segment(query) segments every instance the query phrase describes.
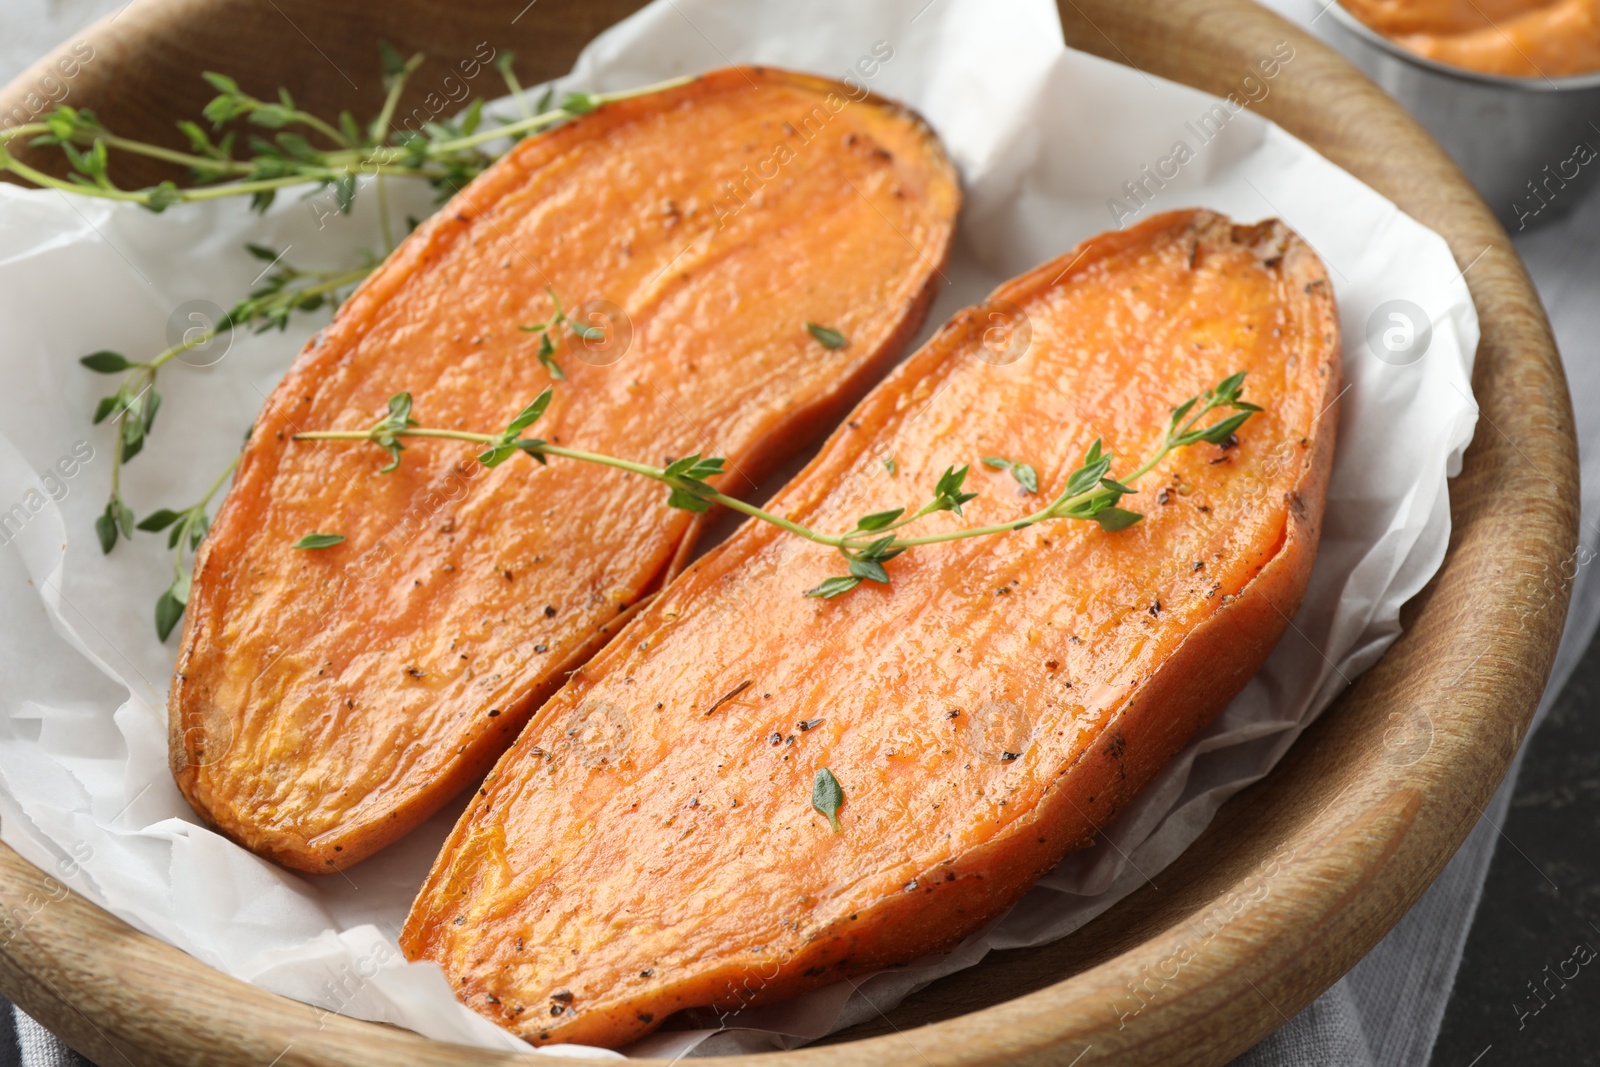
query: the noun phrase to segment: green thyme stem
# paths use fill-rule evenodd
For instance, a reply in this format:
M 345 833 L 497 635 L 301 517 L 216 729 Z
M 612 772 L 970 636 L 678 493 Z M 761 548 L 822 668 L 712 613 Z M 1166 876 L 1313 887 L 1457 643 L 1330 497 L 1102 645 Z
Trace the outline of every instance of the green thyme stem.
M 8 153 L 0 152 L 0 166 L 35 185 L 42 188 L 50 188 L 120 201 L 143 203 L 148 202 L 149 196 L 146 192 L 103 188 L 78 184 L 49 176 L 18 160 Z
M 222 160 L 200 156 L 125 138 L 108 133 L 103 133 L 98 136 L 109 147 L 150 158 L 198 169 L 206 169 L 241 174 L 248 174 L 252 169 L 249 164 Z
M 961 513 L 961 507 L 979 494 L 962 490 L 969 466 L 949 467 L 939 478 L 929 502 L 909 515 L 901 507 L 861 516 L 852 530 L 841 534 L 825 534 L 714 489 L 706 479 L 724 474 L 725 459 L 696 454 L 671 461 L 663 468 L 521 436 L 545 413 L 554 392 L 549 386 L 496 434 L 421 427 L 413 416 L 414 400 L 408 391 L 390 396 L 385 415 L 367 430 L 312 431 L 295 434 L 294 440 L 367 441 L 379 446 L 391 456 L 382 473 L 393 471 L 402 463 L 403 437 L 461 440 L 483 447 L 476 457 L 485 467 L 494 467 L 523 451 L 542 464 L 554 456 L 612 467 L 657 481 L 669 487 L 668 506 L 701 514 L 717 504 L 778 527 L 814 543 L 835 548 L 848 560 L 848 573 L 827 578 L 804 595 L 826 599 L 846 593 L 864 581 L 887 584 L 892 580 L 883 565 L 910 548 L 1011 532 L 1039 522 L 1060 519 L 1092 521 L 1111 534 L 1138 523 L 1144 516 L 1117 506 L 1124 496 L 1138 492 L 1129 484 L 1149 473 L 1175 450 L 1204 442 L 1226 448 L 1237 442 L 1234 432 L 1260 408 L 1240 398 L 1245 372 L 1241 371 L 1172 409 L 1165 436 L 1151 455 L 1119 480 L 1108 477 L 1114 458 L 1097 439 L 1086 451 L 1082 464 L 1067 476 L 1061 494 L 1042 509 L 1008 522 L 909 537 L 894 532 L 937 511 Z M 1038 492 L 1034 467 L 1000 457 L 983 457 L 985 465 L 1009 470 L 1028 493 Z M 1233 413 L 1204 428 L 1196 428 L 1207 414 L 1222 407 Z M 557 302 L 557 316 L 550 328 L 563 319 Z
M 510 63 L 505 63 L 499 67 L 502 76 L 523 120 L 530 120 L 535 118 L 527 101 L 525 92 Z
M 132 413 L 124 406 L 112 423 L 114 446 L 112 450 L 111 488 L 110 493 L 112 502 L 120 499 L 120 474 L 123 464 L 124 442 L 124 424 Z M 153 389 L 159 364 L 143 364 L 129 376 L 122 388 L 133 396 L 138 396 L 148 389 Z M 143 377 L 143 384 L 134 389 L 133 385 Z M 164 358 L 172 358 L 165 353 Z M 143 417 L 141 412 L 137 417 Z
M 602 454 L 545 443 L 537 450 L 546 454 L 607 466 L 643 476 L 671 486 L 675 482 L 662 468 Z M 713 491 L 707 499 L 749 516 L 768 522 L 814 542 L 840 548 L 846 541 L 845 537 L 833 537 L 817 532 L 734 497 Z M 416 427 L 395 432 L 393 436 L 459 440 L 482 445 L 493 445 L 499 440 L 495 435 Z M 375 441 L 377 431 L 307 431 L 293 435 L 294 440 Z
M 278 305 L 300 303 L 310 297 L 323 295 L 359 281 L 371 273 L 371 268 L 363 267 L 339 273 L 315 284 L 277 294 L 269 303 Z M 156 356 L 147 364 L 138 364 L 150 373 L 150 384 L 154 385 L 154 373 L 166 363 L 185 352 L 209 342 L 223 332 L 223 325 L 196 332 L 192 338 L 187 338 Z M 229 323 L 226 328 L 233 329 L 233 324 Z
M 201 156 L 117 136 L 97 126 L 88 143 L 94 140 L 103 141 L 107 147 L 192 168 L 243 174 L 251 173 L 253 167 L 247 163 Z M 34 122 L 6 128 L 0 131 L 0 165 L 37 183 L 38 172 L 10 157 L 3 149 L 12 140 L 51 132 L 48 123 Z M 74 191 L 84 188 L 74 183 L 69 183 L 64 187 Z
M 13 139 L 47 133 L 49 128 L 45 123 L 37 122 L 30 122 L 0 129 L 0 145 Z
M 383 175 L 379 175 L 375 180 L 376 201 L 380 224 L 380 230 L 384 246 L 385 255 L 391 253 L 395 246 L 389 214 L 388 201 L 385 185 L 385 179 Z
M 186 561 L 186 555 L 194 555 L 210 527 L 209 505 L 224 483 L 236 470 L 242 453 L 236 453 L 212 483 L 200 500 L 179 512 L 163 509 L 153 513 L 137 524 L 137 529 L 155 532 L 170 529 L 168 546 L 173 549 L 173 580 L 169 588 L 158 598 L 155 610 L 155 625 L 158 638 L 164 642 L 185 613 L 192 582 L 191 566 Z
M 430 153 L 442 154 L 471 148 L 503 138 L 536 131 L 555 122 L 576 116 L 581 113 L 568 110 L 564 107 L 556 107 L 539 115 L 430 146 Z M 685 76 L 627 90 L 592 94 L 591 100 L 597 106 L 661 92 L 686 84 L 694 80 L 694 76 Z
M 454 439 L 483 444 L 492 444 L 495 439 L 493 435 L 422 428 L 414 428 L 398 432 L 395 436 L 449 439 Z M 294 434 L 294 440 L 327 440 L 370 441 L 375 440 L 373 431 L 307 431 Z
M 1098 488 L 1072 496 L 1059 499 L 1023 518 L 1004 523 L 980 527 L 972 527 L 948 533 L 896 539 L 893 546 L 906 548 L 938 543 L 965 537 L 983 536 L 1013 531 L 1056 517 L 1063 511 L 1086 502 L 1105 491 Z M 1131 485 L 1160 464 L 1175 448 L 1175 440 L 1193 428 L 1203 416 L 1215 408 L 1208 403 L 1186 421 L 1181 429 L 1168 434 L 1163 443 L 1140 465 L 1119 480 L 1126 485 Z M 920 517 L 920 513 L 886 528 L 884 532 Z M 864 540 L 874 536 L 882 536 L 879 532 L 860 539 Z
M 422 54 L 417 54 L 405 63 L 403 67 L 392 79 L 382 109 L 373 124 L 371 135 L 373 140 L 379 140 L 387 137 L 391 129 L 393 117 L 407 80 L 425 58 Z
M 241 460 L 242 452 L 236 454 L 217 477 L 195 507 L 202 508 L 207 506 L 229 477 L 233 474 Z
M 184 546 L 189 539 L 193 528 L 205 515 L 211 501 L 220 490 L 222 486 L 237 468 L 242 456 L 242 452 L 235 454 L 197 503 L 186 509 L 181 532 L 176 538 L 177 549 L 174 558 L 174 580 L 181 580 L 185 573 L 183 564 Z
M 42 188 L 47 188 L 109 200 L 147 204 L 152 200 L 150 190 L 135 191 L 86 185 L 51 177 L 7 154 L 0 157 L 0 166 Z M 285 177 L 178 190 L 175 198 L 184 201 L 201 201 L 267 191 L 322 180 L 318 177 L 298 174 Z M 337 172 L 328 172 L 329 181 L 338 176 Z
M 323 167 L 315 170 L 307 169 L 279 177 L 176 190 L 172 195 L 176 200 L 186 202 L 214 200 L 269 191 L 316 182 L 330 182 L 348 173 L 345 168 Z M 148 204 L 151 200 L 151 190 L 128 190 L 79 184 L 48 175 L 0 151 L 0 169 L 8 170 L 39 187 L 118 201 Z M 363 173 L 377 175 L 389 174 L 407 177 L 429 177 L 428 171 L 420 168 L 383 164 L 357 167 Z
M 179 201 L 192 202 L 205 201 L 269 191 L 319 181 L 332 181 L 344 175 L 344 171 L 328 168 L 319 173 L 306 172 L 275 178 L 236 182 L 219 185 L 177 190 L 175 196 Z M 94 196 L 101 192 L 85 186 L 81 187 L 73 183 L 64 183 L 63 187 L 68 191 L 84 192 Z M 142 203 L 149 198 L 146 193 L 135 193 L 132 198 Z M 380 169 L 375 173 L 387 173 L 391 171 Z M 408 174 L 413 172 L 406 170 L 394 171 Z
M 135 364 L 138 370 L 129 377 L 129 386 L 143 374 L 146 379 L 141 387 L 132 391 L 138 393 L 145 387 L 153 387 L 159 369 L 178 356 L 213 340 L 226 329 L 232 329 L 234 324 L 229 322 L 202 331 L 198 331 L 162 352 L 148 362 Z M 277 294 L 269 303 L 279 305 L 286 303 L 297 304 L 310 297 L 323 295 L 363 279 L 371 272 L 371 268 L 359 268 L 340 273 L 315 284 Z
M 842 547 L 845 539 L 821 534 L 799 524 L 735 497 L 713 491 L 707 499 L 741 513 L 770 523 L 813 542 L 834 547 Z M 538 451 L 551 455 L 609 466 L 641 475 L 671 486 L 675 484 L 675 479 L 667 475 L 664 469 L 596 453 L 544 443 Z
M 110 482 L 110 499 L 115 502 L 120 496 L 120 473 L 122 465 L 122 424 L 123 412 L 112 425 L 114 430 Z
M 537 131 L 605 104 L 659 92 L 687 83 L 691 78 L 679 78 L 632 89 L 587 96 L 589 106 L 578 110 L 562 106 L 504 125 L 447 140 L 429 142 L 422 150 L 423 163 L 413 163 L 417 153 L 408 145 L 379 145 L 321 153 L 313 160 L 299 164 L 292 174 L 189 188 L 126 190 L 110 185 L 82 184 L 53 177 L 15 158 L 3 149 L 14 137 L 51 132 L 47 123 L 28 123 L 0 132 L 0 167 L 39 187 L 145 205 L 213 200 L 233 196 L 262 194 L 297 185 L 319 182 L 330 183 L 352 174 L 390 175 L 436 179 L 442 176 L 438 165 L 486 143 Z M 81 145 L 100 142 L 109 147 L 186 166 L 202 173 L 251 174 L 256 168 L 248 162 L 202 156 L 118 137 L 101 127 L 78 131 L 71 140 Z M 336 129 L 314 116 L 296 112 L 297 120 L 322 132 L 342 146 L 350 143 Z M 398 99 L 398 85 L 391 91 L 377 122 L 386 137 Z
M 303 124 L 321 132 L 335 144 L 341 147 L 348 147 L 350 142 L 340 131 L 316 116 L 305 112 L 297 112 L 297 118 Z
M 874 531 L 853 530 L 845 534 L 831 535 L 819 532 L 735 497 L 711 489 L 705 496 L 706 500 L 779 527 L 811 542 L 835 548 L 851 548 L 880 538 L 886 533 L 923 517 L 934 509 L 929 505 L 889 526 Z M 1009 532 L 1054 517 L 1054 512 L 1085 502 L 1101 490 L 1097 489 L 1052 502 L 1049 506 L 1023 518 L 989 526 L 973 527 L 910 538 L 895 538 L 894 547 L 913 547 Z M 590 451 L 543 443 L 536 450 L 541 453 L 610 467 L 639 475 L 674 487 L 677 481 L 662 468 Z M 496 435 L 419 427 L 394 432 L 393 436 L 456 440 L 491 446 L 500 441 Z M 308 431 L 293 435 L 295 440 L 374 441 L 377 430 L 371 431 Z M 1129 482 L 1148 472 L 1173 449 L 1166 444 L 1124 481 Z

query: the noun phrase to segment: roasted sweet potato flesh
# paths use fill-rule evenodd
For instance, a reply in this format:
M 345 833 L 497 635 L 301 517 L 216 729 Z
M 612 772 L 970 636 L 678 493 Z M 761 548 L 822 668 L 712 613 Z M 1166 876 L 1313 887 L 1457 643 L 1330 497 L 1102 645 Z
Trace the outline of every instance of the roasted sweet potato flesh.
M 843 566 L 838 554 L 763 523 L 749 523 L 675 581 L 537 714 L 471 803 L 416 902 L 401 941 L 408 955 L 440 962 L 468 1005 L 531 1040 L 623 1045 L 691 1005 L 736 1010 L 946 947 L 1008 907 L 1040 874 L 1095 833 L 1259 668 L 1298 605 L 1312 564 L 1333 448 L 1340 361 L 1334 302 L 1320 261 L 1280 223 L 1241 228 L 1211 213 L 1182 212 L 1096 239 L 999 289 L 987 305 L 962 313 L 865 400 L 771 507 L 818 530 L 848 531 L 859 515 L 895 506 L 918 507 L 944 468 L 991 454 L 1036 466 L 1041 494 L 1027 497 L 1009 473 L 973 466 L 966 516 L 934 515 L 930 529 L 1016 519 L 1055 495 L 1096 437 L 1133 467 L 1161 443 L 1172 405 L 1237 371 L 1247 371 L 1245 397 L 1265 407 L 1226 446 L 1200 445 L 1172 455 L 1126 501 L 1145 521 L 1114 534 L 1086 522 L 1053 521 L 1003 535 L 916 548 L 888 564 L 893 580 L 822 602 L 800 594 Z M 844 791 L 839 833 L 810 804 L 815 774 L 829 768 Z M 1009 337 L 1026 316 L 1032 343 L 1017 361 Z
M 683 556 L 699 526 L 688 512 L 668 509 L 662 487 L 630 474 L 563 460 L 541 468 L 525 457 L 487 471 L 461 441 L 408 441 L 398 471 L 376 446 L 294 441 L 297 430 L 370 427 L 391 394 L 407 389 L 428 426 L 495 431 L 552 380 L 536 356 L 541 337 L 517 326 L 551 320 L 551 288 L 583 325 L 607 332 L 591 346 L 570 338 L 554 354 L 563 379 L 538 430 L 543 438 L 657 464 L 695 451 L 729 457 L 731 493 L 830 423 L 893 364 L 924 315 L 959 207 L 957 178 L 930 129 L 907 111 L 820 79 L 748 67 L 717 72 L 675 89 L 610 105 L 517 147 L 405 242 L 301 356 L 261 413 L 230 494 L 200 554 L 170 706 L 172 764 L 181 789 L 204 817 L 245 846 L 297 869 L 325 872 L 354 862 L 401 835 L 486 771 L 525 721 Z M 317 552 L 290 547 L 310 531 L 343 533 L 345 543 Z M 806 331 L 808 320 L 840 331 L 849 342 L 832 350 Z

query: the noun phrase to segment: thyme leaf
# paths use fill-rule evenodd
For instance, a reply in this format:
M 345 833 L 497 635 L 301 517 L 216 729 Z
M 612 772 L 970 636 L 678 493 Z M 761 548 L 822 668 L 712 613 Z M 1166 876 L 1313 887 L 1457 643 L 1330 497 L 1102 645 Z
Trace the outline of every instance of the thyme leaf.
M 804 325 L 808 333 L 826 348 L 832 350 L 837 350 L 844 347 L 847 343 L 847 339 L 844 334 L 835 329 L 817 324 L 807 320 Z
M 720 495 L 704 480 L 724 473 L 722 458 L 703 458 L 697 453 L 668 464 L 662 475 L 670 489 L 668 506 L 695 513 L 706 513 Z
M 814 810 L 828 819 L 834 832 L 839 833 L 842 829 L 838 817 L 838 812 L 844 802 L 844 793 L 838 780 L 827 767 L 817 769 L 814 779 L 811 800 Z
M 564 381 L 566 376 L 554 359 L 555 349 L 549 333 L 542 334 L 536 356 L 554 381 Z
M 1008 471 L 1019 485 L 1030 495 L 1038 493 L 1038 481 L 1036 469 L 1029 464 L 1015 461 L 996 456 L 985 456 L 980 459 L 984 465 L 993 469 Z
M 881 563 L 875 560 L 858 558 L 850 561 L 847 568 L 851 576 L 860 579 L 886 584 L 890 583 L 889 575 Z
M 826 579 L 811 589 L 805 591 L 804 596 L 812 598 L 825 599 L 830 599 L 853 590 L 862 580 L 855 576 L 834 576 Z
M 904 513 L 904 508 L 896 508 L 864 516 L 857 521 L 857 529 L 864 531 L 877 531 L 888 527 Z
M 122 372 L 132 368 L 135 364 L 119 353 L 103 350 L 82 357 L 79 362 L 84 366 L 97 373 L 109 374 Z
M 179 599 L 174 590 L 170 588 L 159 596 L 155 610 L 155 625 L 158 639 L 164 643 L 184 613 L 186 605 L 184 599 Z

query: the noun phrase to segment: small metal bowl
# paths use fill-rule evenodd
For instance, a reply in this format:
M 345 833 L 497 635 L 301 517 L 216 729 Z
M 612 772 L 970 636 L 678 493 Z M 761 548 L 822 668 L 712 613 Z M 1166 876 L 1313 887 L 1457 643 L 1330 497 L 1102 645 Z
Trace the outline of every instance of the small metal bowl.
M 1600 164 L 1600 72 L 1559 78 L 1517 77 L 1480 73 L 1424 58 L 1385 38 L 1334 2 L 1323 34 L 1364 72 L 1414 114 L 1462 168 L 1509 231 L 1514 234 L 1565 213 L 1593 186 Z

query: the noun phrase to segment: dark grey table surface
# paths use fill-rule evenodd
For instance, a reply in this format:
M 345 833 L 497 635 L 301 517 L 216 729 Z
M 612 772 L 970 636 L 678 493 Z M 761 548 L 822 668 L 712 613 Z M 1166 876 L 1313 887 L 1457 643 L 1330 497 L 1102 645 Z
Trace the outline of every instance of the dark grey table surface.
M 1486 1067 L 1490 1064 L 1571 1065 L 1600 1063 L 1600 640 L 1592 641 L 1565 689 L 1529 742 L 1520 774 L 1432 1058 L 1432 1067 Z

